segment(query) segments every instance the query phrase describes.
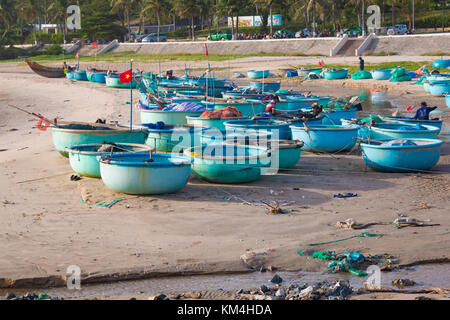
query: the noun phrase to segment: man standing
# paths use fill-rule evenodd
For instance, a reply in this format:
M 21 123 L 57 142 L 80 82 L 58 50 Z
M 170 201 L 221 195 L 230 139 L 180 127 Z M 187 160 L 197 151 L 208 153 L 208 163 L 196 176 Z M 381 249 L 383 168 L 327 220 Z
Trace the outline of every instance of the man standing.
M 363 71 L 364 69 L 364 63 L 365 63 L 361 56 L 359 58 L 360 67 L 360 71 Z
M 415 113 L 414 119 L 421 120 L 429 120 L 429 116 L 430 112 L 436 109 L 438 107 L 428 107 L 426 102 L 422 102 L 421 104 L 421 108 L 417 110 L 416 115 Z

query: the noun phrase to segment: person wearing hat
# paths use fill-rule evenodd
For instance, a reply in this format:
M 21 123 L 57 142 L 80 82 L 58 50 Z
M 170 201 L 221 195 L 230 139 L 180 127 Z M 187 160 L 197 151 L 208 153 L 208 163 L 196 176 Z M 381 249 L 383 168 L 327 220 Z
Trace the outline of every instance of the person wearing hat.
M 416 112 L 414 119 L 419 120 L 429 120 L 429 113 L 437 108 L 437 106 L 432 107 L 428 107 L 426 102 L 421 102 L 421 106 Z
M 361 56 L 359 58 L 360 67 L 360 71 L 363 71 L 364 69 L 364 65 L 365 63 Z

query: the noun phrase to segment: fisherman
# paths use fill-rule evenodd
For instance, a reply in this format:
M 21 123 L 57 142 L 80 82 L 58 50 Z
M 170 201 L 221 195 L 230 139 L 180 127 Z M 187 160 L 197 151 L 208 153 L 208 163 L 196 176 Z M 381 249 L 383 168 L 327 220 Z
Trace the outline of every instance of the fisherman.
M 272 115 L 275 115 L 276 113 L 276 104 L 280 101 L 278 96 L 276 95 L 274 95 L 274 96 L 267 106 L 266 105 L 265 111 Z
M 326 116 L 321 112 L 323 111 L 323 107 L 316 103 L 314 103 L 310 112 L 301 112 L 299 115 L 302 121 L 305 122 L 309 120 L 319 120 L 324 118 Z
M 426 102 L 421 102 L 421 106 L 416 112 L 414 119 L 419 120 L 429 120 L 429 113 L 437 108 L 437 106 L 432 107 L 428 107 Z
M 360 71 L 364 71 L 364 65 L 365 63 L 361 56 L 359 56 Z
M 166 73 L 166 79 L 168 80 L 172 80 L 173 78 L 173 72 L 172 70 L 168 70 Z

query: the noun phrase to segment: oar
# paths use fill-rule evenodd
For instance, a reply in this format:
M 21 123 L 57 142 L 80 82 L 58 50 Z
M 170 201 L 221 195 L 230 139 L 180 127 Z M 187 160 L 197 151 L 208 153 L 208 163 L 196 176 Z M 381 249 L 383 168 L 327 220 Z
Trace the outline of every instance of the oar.
M 53 121 L 51 121 L 48 119 L 39 114 L 33 113 L 35 112 L 30 112 L 19 107 L 8 104 L 8 106 L 9 106 L 16 109 L 26 113 L 30 115 L 34 116 L 40 119 L 48 122 L 54 126 L 56 127 L 60 127 Z

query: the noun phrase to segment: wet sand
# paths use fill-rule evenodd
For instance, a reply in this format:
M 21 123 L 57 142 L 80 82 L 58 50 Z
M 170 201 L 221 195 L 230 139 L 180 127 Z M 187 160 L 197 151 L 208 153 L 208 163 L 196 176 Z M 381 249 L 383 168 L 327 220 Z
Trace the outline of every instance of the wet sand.
M 84 283 L 174 275 L 249 272 L 261 265 L 274 265 L 280 270 L 325 271 L 327 262 L 297 255 L 301 243 L 326 242 L 349 237 L 364 231 L 377 234 L 387 234 L 382 237 L 358 238 L 312 248 L 316 250 L 357 250 L 364 254 L 392 254 L 401 265 L 449 260 L 450 244 L 448 204 L 450 161 L 448 142 L 443 146 L 440 161 L 431 173 L 392 174 L 376 172 L 366 168 L 359 154 L 322 155 L 304 152 L 296 168 L 244 185 L 216 185 L 191 177 L 187 186 L 179 192 L 169 195 L 138 197 L 127 196 L 109 209 L 81 204 L 79 198 L 89 199 L 90 203 L 108 203 L 121 195 L 108 190 L 100 180 L 84 178 L 75 182 L 69 179 L 72 172 L 67 159 L 59 155 L 53 147 L 50 129 L 44 132 L 36 129 L 36 119 L 6 106 L 12 104 L 51 118 L 74 121 L 94 121 L 98 118 L 129 123 L 129 91 L 107 88 L 101 84 L 42 78 L 22 66 L 0 65 L 1 75 L 8 78 L 0 90 L 2 116 L 0 120 L 0 172 L 2 179 L 0 190 L 0 235 L 2 255 L 0 262 L 0 287 L 43 287 L 51 285 L 65 285 L 66 267 L 77 264 L 82 270 Z M 422 220 L 429 219 L 440 226 L 397 229 L 391 225 L 375 225 L 363 230 L 343 230 L 334 228 L 336 222 L 351 218 L 360 223 L 391 222 L 401 213 Z M 308 81 L 295 88 L 323 95 L 344 96 L 356 91 L 348 85 L 335 87 L 338 82 Z M 446 109 L 443 100 L 426 95 L 421 87 L 402 83 L 395 86 L 405 91 L 396 93 L 405 107 L 423 100 L 440 104 L 440 109 Z M 296 201 L 283 207 L 291 213 L 282 215 L 268 215 L 265 206 L 244 204 L 262 200 Z M 247 250 L 267 250 L 262 261 L 250 266 L 239 259 Z M 359 197 L 347 199 L 335 199 L 333 193 L 356 192 Z M 134 109 L 134 124 L 139 123 L 139 113 Z

